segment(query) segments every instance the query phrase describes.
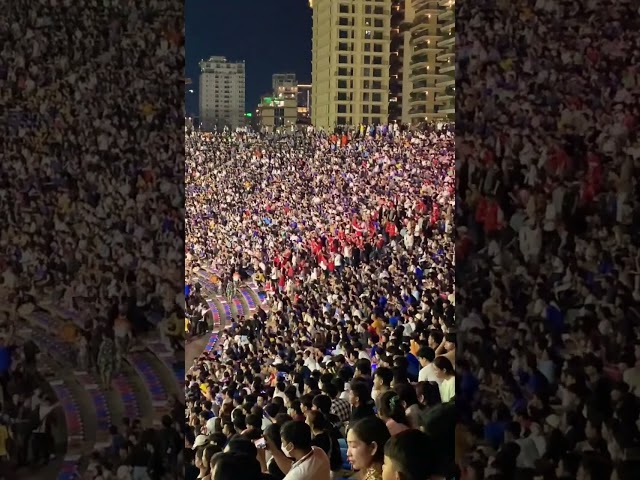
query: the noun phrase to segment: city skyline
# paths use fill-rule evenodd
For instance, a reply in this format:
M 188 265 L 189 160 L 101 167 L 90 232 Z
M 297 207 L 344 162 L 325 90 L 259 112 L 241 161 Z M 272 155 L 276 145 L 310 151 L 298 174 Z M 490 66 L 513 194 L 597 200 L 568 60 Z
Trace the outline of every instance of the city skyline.
M 257 0 L 242 0 L 211 2 L 204 0 L 187 0 L 185 8 L 185 27 L 186 45 L 185 76 L 193 81 L 187 90 L 186 107 L 188 115 L 198 115 L 198 94 L 199 62 L 212 56 L 224 56 L 230 61 L 244 61 L 246 65 L 246 84 L 245 109 L 249 112 L 254 110 L 262 95 L 270 91 L 273 73 L 294 72 L 301 83 L 311 83 L 312 13 L 307 1 L 297 0 L 281 0 L 275 10 L 273 4 Z

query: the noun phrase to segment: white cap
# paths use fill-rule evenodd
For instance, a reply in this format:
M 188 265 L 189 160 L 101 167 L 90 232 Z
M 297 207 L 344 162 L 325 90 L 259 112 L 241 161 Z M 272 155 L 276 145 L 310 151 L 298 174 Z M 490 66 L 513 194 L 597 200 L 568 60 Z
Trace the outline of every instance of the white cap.
M 216 418 L 215 417 L 211 417 L 206 423 L 206 430 L 208 435 L 214 433 L 215 423 Z
M 192 447 L 192 450 L 194 450 L 205 445 L 210 442 L 209 441 L 208 436 L 204 435 L 198 435 L 196 438 L 194 443 Z

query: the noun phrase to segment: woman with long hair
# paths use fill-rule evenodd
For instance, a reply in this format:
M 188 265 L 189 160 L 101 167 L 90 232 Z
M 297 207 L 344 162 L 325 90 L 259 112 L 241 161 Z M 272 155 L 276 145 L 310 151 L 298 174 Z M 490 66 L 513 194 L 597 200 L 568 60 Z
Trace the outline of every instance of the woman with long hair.
M 386 391 L 378 400 L 378 404 L 377 408 L 378 412 L 378 417 L 384 421 L 392 437 L 393 436 L 401 432 L 410 428 L 408 425 L 408 421 L 405 410 L 396 391 Z
M 439 386 L 436 382 L 432 382 L 425 381 L 419 382 L 416 386 L 416 392 L 418 399 L 419 403 L 423 409 L 427 409 L 435 406 L 441 403 L 441 398 L 440 393 Z
M 404 409 L 408 421 L 407 425 L 411 428 L 415 429 L 419 429 L 421 422 L 422 408 L 418 401 L 416 390 L 411 384 L 403 383 L 394 386 L 394 390 L 398 395 L 400 403 Z
M 437 356 L 433 361 L 436 377 L 442 380 L 439 387 L 442 402 L 445 403 L 455 397 L 455 371 L 452 363 L 447 357 L 441 356 Z
M 354 470 L 358 472 L 354 478 L 358 480 L 382 480 L 382 466 L 384 462 L 384 445 L 391 436 L 385 422 L 379 418 L 374 416 L 369 416 L 353 424 L 349 430 L 347 438 L 347 457 Z

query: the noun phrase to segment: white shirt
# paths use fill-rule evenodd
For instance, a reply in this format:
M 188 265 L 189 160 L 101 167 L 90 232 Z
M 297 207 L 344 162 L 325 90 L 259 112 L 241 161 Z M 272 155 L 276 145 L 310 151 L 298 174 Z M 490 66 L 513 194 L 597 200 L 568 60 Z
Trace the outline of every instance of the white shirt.
M 455 396 L 455 377 L 451 377 L 451 378 L 440 383 L 439 387 L 441 399 L 442 402 L 445 403 Z
M 312 451 L 300 460 L 294 463 L 288 473 L 283 480 L 330 480 L 331 476 L 331 472 L 329 459 L 326 453 L 321 449 L 317 447 L 312 447 Z
M 418 382 L 437 382 L 439 386 L 443 380 L 438 378 L 435 373 L 435 367 L 433 363 L 430 363 L 424 367 L 420 369 L 419 373 Z

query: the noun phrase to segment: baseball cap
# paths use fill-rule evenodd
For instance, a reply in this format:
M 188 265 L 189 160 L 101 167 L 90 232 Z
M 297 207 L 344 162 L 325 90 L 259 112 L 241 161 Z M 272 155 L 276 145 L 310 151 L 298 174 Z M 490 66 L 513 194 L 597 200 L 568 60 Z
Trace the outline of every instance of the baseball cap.
M 192 451 L 198 448 L 206 445 L 209 441 L 208 436 L 204 435 L 198 435 L 196 438 L 194 443 L 192 447 Z

